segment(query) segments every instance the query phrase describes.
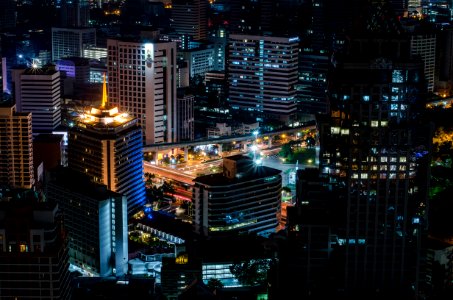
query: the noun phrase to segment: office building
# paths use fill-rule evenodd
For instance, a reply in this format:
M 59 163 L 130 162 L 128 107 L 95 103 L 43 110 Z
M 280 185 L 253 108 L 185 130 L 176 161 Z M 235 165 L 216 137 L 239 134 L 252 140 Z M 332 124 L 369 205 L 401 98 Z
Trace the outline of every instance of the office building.
M 90 81 L 90 66 L 89 59 L 80 57 L 68 57 L 59 60 L 56 62 L 56 66 L 57 70 L 61 72 L 65 72 L 66 78 L 70 79 L 73 83 L 79 85 L 88 84 Z
M 50 133 L 61 124 L 61 91 L 60 72 L 56 70 L 55 66 L 48 65 L 41 68 L 35 67 L 24 69 L 12 69 L 13 78 L 12 79 L 14 91 L 14 98 L 16 102 L 16 107 L 18 112 L 31 112 L 33 116 L 32 123 L 33 134 L 36 135 L 40 133 Z
M 55 62 L 62 58 L 69 57 L 83 57 L 83 50 L 87 47 L 92 47 L 96 45 L 96 28 L 68 28 L 52 27 L 51 31 L 52 47 L 52 61 Z
M 176 78 L 176 42 L 158 42 L 153 39 L 139 39 L 135 41 L 108 39 L 108 71 L 109 83 L 108 87 L 109 98 L 111 103 L 130 113 L 137 118 L 139 123 L 142 127 L 145 144 L 172 142 L 177 141 L 176 128 Z
M 184 50 L 178 51 L 177 55 L 178 59 L 186 61 L 189 72 L 190 80 L 198 76 L 204 78 L 205 74 L 210 71 L 216 70 L 215 62 L 217 62 L 215 59 L 215 49 L 212 47 L 201 47 L 196 49 Z
M 90 14 L 89 16 L 90 8 L 90 0 L 62 0 L 61 3 L 60 14 L 61 12 L 61 22 L 60 26 L 68 28 L 87 27 L 89 26 Z
M 190 141 L 194 139 L 194 96 L 190 94 L 186 94 L 185 89 L 179 89 L 177 97 L 177 116 L 178 114 L 177 123 L 177 133 L 178 141 Z
M 69 128 L 68 143 L 68 167 L 74 170 L 87 175 L 93 182 L 106 185 L 107 189 L 124 195 L 127 199 L 127 213 L 129 217 L 141 210 L 145 202 L 145 190 L 143 174 L 142 132 L 137 119 L 125 112 L 120 112 L 118 108 L 107 103 L 106 84 L 104 79 L 102 103 L 99 107 L 92 107 L 78 113 L 73 122 L 73 127 Z
M 229 101 L 232 109 L 245 111 L 255 117 L 257 121 L 261 121 L 265 118 L 276 118 L 287 123 L 291 119 L 296 111 L 296 86 L 298 75 L 298 49 L 299 37 L 279 37 L 244 35 L 231 34 L 229 38 L 228 82 L 229 86 Z
M 245 0 L 247 1 L 239 0 L 232 0 L 228 3 L 230 6 L 230 30 L 232 33 L 243 34 L 261 34 L 266 31 L 271 31 L 273 15 L 273 10 L 275 1 L 269 0 Z
M 0 110 L 0 183 L 7 184 L 14 188 L 32 188 L 35 182 L 34 178 L 33 161 L 32 123 L 32 116 L 31 112 L 23 113 L 16 112 L 16 105 L 5 103 L 0 103 Z
M 193 190 L 194 222 L 196 232 L 205 236 L 228 235 L 240 233 L 252 233 L 264 234 L 276 231 L 280 217 L 282 179 L 280 170 L 258 165 L 248 156 L 237 155 L 223 158 L 223 173 L 207 175 L 195 178 Z
M 67 237 L 63 228 L 57 204 L 35 198 L 35 192 L 31 190 L 11 190 L 11 194 L 2 189 L 2 199 L 0 203 L 0 294 L 2 299 L 71 299 L 71 292 L 67 241 Z
M 58 203 L 64 217 L 64 226 L 68 233 L 69 241 L 69 252 L 70 262 L 76 266 L 93 275 L 102 277 L 109 276 L 122 276 L 127 273 L 128 254 L 127 215 L 127 201 L 123 195 L 107 190 L 106 186 L 91 182 L 88 176 L 73 171 L 67 168 L 62 168 L 52 172 L 46 187 L 48 200 Z
M 178 34 L 191 36 L 195 40 L 204 40 L 207 38 L 208 16 L 208 0 L 173 0 L 171 6 L 171 28 Z
M 430 124 L 417 124 L 417 117 L 425 102 L 426 93 L 423 72 L 424 66 L 420 58 L 412 60 L 410 52 L 410 38 L 398 34 L 378 35 L 372 31 L 364 35 L 359 35 L 351 39 L 350 48 L 339 57 L 335 57 L 330 90 L 331 114 L 326 119 L 320 118 L 320 171 L 346 188 L 345 196 L 347 204 L 345 229 L 339 235 L 339 242 L 344 248 L 344 272 L 338 281 L 344 290 L 391 291 L 398 295 L 412 289 L 414 293 L 418 293 L 423 252 L 419 239 L 426 233 L 426 217 L 423 208 L 427 200 L 430 139 Z
M 433 93 L 435 85 L 435 81 L 436 53 L 436 34 L 433 33 L 429 34 L 415 33 L 411 35 L 411 54 L 414 56 L 420 56 L 424 63 L 424 74 L 427 86 L 427 91 Z

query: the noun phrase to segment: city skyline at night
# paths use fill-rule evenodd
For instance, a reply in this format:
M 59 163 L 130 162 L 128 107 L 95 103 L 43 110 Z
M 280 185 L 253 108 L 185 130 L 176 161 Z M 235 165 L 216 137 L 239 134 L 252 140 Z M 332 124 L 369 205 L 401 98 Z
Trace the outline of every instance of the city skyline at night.
M 450 223 L 453 168 L 453 0 L 51 0 L 3 0 L 0 6 L 0 256 L 0 296 L 21 299 L 126 299 L 138 297 L 157 300 L 206 299 L 383 299 L 440 300 L 453 298 L 453 227 Z

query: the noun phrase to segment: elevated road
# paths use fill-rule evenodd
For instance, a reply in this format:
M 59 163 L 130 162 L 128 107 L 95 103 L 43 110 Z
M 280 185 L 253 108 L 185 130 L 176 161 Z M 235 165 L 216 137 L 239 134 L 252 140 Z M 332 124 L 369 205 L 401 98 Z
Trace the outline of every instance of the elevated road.
M 316 125 L 309 121 L 310 124 L 294 128 L 265 133 L 258 133 L 256 136 L 252 134 L 243 135 L 235 136 L 230 136 L 217 138 L 207 139 L 203 139 L 191 141 L 172 143 L 165 143 L 146 145 L 143 148 L 143 152 L 156 152 L 178 148 L 193 147 L 202 145 L 213 144 L 218 144 L 236 142 L 251 140 L 257 138 L 261 138 L 267 136 L 275 136 L 283 134 L 287 134 L 297 132 L 303 130 L 311 130 L 316 129 Z

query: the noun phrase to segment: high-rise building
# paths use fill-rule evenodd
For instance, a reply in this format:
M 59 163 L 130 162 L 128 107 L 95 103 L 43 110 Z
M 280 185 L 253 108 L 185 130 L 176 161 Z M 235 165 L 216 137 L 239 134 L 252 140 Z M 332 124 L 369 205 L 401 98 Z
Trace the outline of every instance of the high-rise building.
M 272 29 L 271 27 L 273 16 L 273 10 L 276 1 L 270 0 L 231 0 L 227 2 L 230 6 L 230 23 L 229 28 L 230 32 L 240 34 L 261 34 L 266 31 L 268 32 Z
M 24 69 L 12 69 L 13 76 L 12 80 L 14 91 L 14 98 L 16 102 L 16 107 L 18 112 L 31 112 L 33 116 L 32 130 L 34 135 L 41 133 L 50 133 L 61 124 L 61 90 L 60 73 L 52 64 L 41 68 L 35 67 Z
M 9 195 L 2 189 L 3 198 L 0 202 L 0 294 L 2 299 L 51 299 L 60 300 L 71 299 L 71 292 L 67 240 L 67 236 L 63 228 L 57 204 L 47 201 L 41 201 L 34 197 L 35 192 L 31 190 L 12 191 Z
M 123 195 L 107 190 L 106 186 L 90 182 L 88 177 L 67 168 L 62 168 L 52 172 L 50 180 L 46 184 L 46 196 L 48 200 L 58 203 L 64 217 L 64 226 L 68 233 L 69 241 L 69 255 L 71 263 L 93 275 L 100 276 L 123 276 L 127 271 L 128 256 L 127 213 L 127 201 Z
M 8 184 L 14 188 L 32 188 L 35 182 L 34 178 L 33 161 L 32 123 L 32 116 L 31 112 L 23 113 L 16 112 L 16 105 L 1 103 L 0 108 L 0 183 Z
M 330 116 L 318 123 L 320 127 L 320 171 L 345 187 L 347 204 L 345 229 L 339 231 L 339 243 L 344 251 L 344 267 L 343 278 L 338 281 L 346 291 L 356 290 L 404 292 L 413 289 L 414 293 L 418 293 L 423 252 L 420 241 L 426 230 L 425 208 L 427 199 L 430 138 L 429 124 L 417 124 L 417 116 L 425 102 L 426 91 L 422 60 L 410 57 L 410 37 L 394 34 L 383 35 L 368 31 L 368 35 L 352 37 L 347 50 L 333 59 L 334 65 L 329 93 L 331 105 Z
M 89 14 L 90 10 L 90 0 L 62 0 L 60 9 L 61 13 L 61 26 L 70 28 L 83 27 L 88 27 L 90 18 Z
M 173 0 L 171 10 L 171 29 L 172 27 L 177 34 L 192 36 L 194 40 L 204 40 L 207 38 L 208 16 L 208 0 Z
M 52 27 L 51 31 L 52 45 L 52 61 L 55 62 L 61 58 L 70 57 L 83 57 L 83 50 L 88 47 L 96 46 L 96 28 L 66 28 Z
M 177 95 L 176 88 L 177 77 L 176 72 L 176 42 L 162 42 L 142 40 L 132 41 L 108 39 L 108 56 L 109 98 L 112 105 L 117 105 L 123 110 L 128 112 L 137 118 L 143 130 L 145 144 L 172 142 L 177 140 L 176 131 L 176 99 Z
M 177 133 L 178 141 L 190 141 L 194 139 L 194 95 L 186 94 L 185 89 L 178 89 L 177 104 L 177 113 L 178 117 L 177 120 Z
M 68 167 L 74 170 L 89 176 L 90 180 L 96 183 L 106 185 L 109 190 L 123 194 L 127 199 L 127 207 L 128 217 L 141 210 L 145 202 L 145 190 L 143 174 L 142 132 L 137 119 L 126 112 L 120 112 L 118 108 L 107 103 L 106 84 L 104 79 L 102 103 L 99 107 L 92 107 L 80 112 L 74 120 L 74 125 L 69 129 L 68 144 Z
M 211 46 L 209 47 L 202 47 L 194 49 L 178 51 L 178 56 L 177 54 L 179 60 L 184 60 L 187 62 L 187 66 L 189 70 L 189 75 L 191 79 L 197 76 L 204 78 L 206 73 L 213 70 L 217 70 L 215 63 L 217 62 L 215 55 L 216 53 L 215 48 Z
M 206 236 L 228 235 L 240 233 L 267 233 L 276 231 L 279 223 L 280 216 L 282 179 L 280 170 L 258 165 L 249 156 L 235 155 L 223 159 L 223 173 L 207 175 L 195 178 L 193 190 L 194 222 L 196 232 Z
M 229 99 L 232 109 L 249 113 L 256 116 L 256 121 L 261 121 L 265 118 L 277 118 L 287 122 L 296 111 L 296 86 L 298 74 L 298 37 L 279 37 L 244 35 L 231 34 L 229 39 L 228 79 L 229 85 Z
M 411 35 L 411 54 L 415 56 L 420 56 L 424 63 L 424 74 L 427 86 L 427 92 L 434 92 L 435 81 L 436 55 L 436 34 L 433 33 L 429 34 L 415 33 Z

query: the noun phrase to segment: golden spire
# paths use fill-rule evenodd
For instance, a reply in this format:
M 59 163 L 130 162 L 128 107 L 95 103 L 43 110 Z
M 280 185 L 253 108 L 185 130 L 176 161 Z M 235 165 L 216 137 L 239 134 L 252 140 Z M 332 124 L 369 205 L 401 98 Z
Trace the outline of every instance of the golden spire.
M 104 107 L 107 103 L 107 96 L 106 79 L 106 75 L 104 72 L 103 77 L 103 86 L 102 97 L 102 101 L 101 106 Z

